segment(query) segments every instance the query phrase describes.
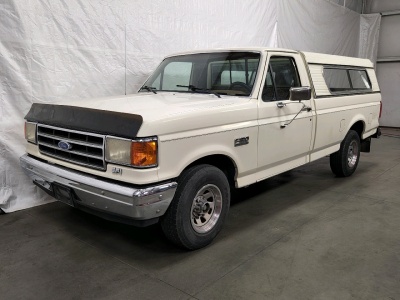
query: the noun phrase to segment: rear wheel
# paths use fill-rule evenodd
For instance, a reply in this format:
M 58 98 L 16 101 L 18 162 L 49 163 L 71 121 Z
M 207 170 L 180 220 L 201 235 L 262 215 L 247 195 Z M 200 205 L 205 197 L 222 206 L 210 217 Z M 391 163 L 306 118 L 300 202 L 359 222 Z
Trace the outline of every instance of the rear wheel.
M 330 163 L 331 169 L 334 174 L 339 177 L 344 177 L 351 176 L 355 171 L 358 165 L 359 160 L 360 156 L 360 138 L 356 131 L 350 130 L 345 137 L 341 144 L 339 151 L 336 152 L 330 155 Z
M 221 229 L 229 209 L 230 201 L 230 190 L 228 181 L 224 173 L 219 169 L 210 165 L 199 165 L 186 170 L 182 175 L 178 183 L 178 187 L 173 200 L 166 213 L 161 220 L 161 226 L 164 233 L 169 240 L 182 247 L 192 250 L 201 248 L 211 243 Z

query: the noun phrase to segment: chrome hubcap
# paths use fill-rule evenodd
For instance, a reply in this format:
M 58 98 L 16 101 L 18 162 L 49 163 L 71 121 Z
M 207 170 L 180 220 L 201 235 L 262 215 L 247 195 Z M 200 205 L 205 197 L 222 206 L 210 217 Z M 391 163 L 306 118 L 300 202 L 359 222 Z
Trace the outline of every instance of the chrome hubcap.
M 358 144 L 354 140 L 350 143 L 348 151 L 347 160 L 348 167 L 353 168 L 355 165 L 357 161 L 358 157 Z
M 222 195 L 220 190 L 216 185 L 209 184 L 202 187 L 197 193 L 193 201 L 191 209 L 191 224 L 194 230 L 199 233 L 205 233 L 209 231 L 214 227 L 218 220 L 222 209 Z

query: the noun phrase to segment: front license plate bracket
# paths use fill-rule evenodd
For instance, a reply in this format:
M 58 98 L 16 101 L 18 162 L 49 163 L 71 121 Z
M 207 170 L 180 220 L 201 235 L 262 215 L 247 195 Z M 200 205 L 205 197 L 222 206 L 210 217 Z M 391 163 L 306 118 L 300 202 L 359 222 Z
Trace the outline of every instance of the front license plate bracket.
M 70 206 L 74 207 L 74 194 L 71 188 L 61 185 L 57 183 L 53 183 L 52 185 L 53 189 L 54 197 L 58 200 Z

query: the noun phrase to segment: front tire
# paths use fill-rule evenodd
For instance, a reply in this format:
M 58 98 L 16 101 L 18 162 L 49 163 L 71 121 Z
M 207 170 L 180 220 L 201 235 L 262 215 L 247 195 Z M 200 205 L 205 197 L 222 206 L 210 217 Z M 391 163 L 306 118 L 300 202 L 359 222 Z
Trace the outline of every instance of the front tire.
M 199 249 L 211 243 L 221 229 L 228 212 L 230 204 L 230 189 L 228 180 L 224 173 L 219 169 L 210 165 L 197 165 L 183 172 L 178 182 L 178 187 L 173 200 L 166 213 L 161 220 L 161 227 L 166 237 L 175 244 L 184 248 L 191 250 Z
M 355 171 L 358 165 L 360 154 L 361 145 L 360 144 L 360 138 L 357 132 L 353 130 L 349 130 L 349 131 L 342 142 L 339 151 L 336 152 L 330 155 L 330 163 L 331 169 L 334 174 L 339 177 L 347 177 L 352 175 Z

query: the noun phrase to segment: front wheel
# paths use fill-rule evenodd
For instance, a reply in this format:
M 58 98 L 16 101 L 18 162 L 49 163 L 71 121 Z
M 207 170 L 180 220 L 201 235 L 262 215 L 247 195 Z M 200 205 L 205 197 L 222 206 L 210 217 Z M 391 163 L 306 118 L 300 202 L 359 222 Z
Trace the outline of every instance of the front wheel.
M 221 229 L 228 212 L 230 204 L 230 190 L 227 178 L 221 170 L 211 165 L 198 165 L 187 170 L 183 173 L 178 182 L 178 187 L 173 200 L 166 213 L 161 220 L 161 226 L 164 233 L 169 240 L 182 247 L 192 250 L 201 248 L 211 243 Z
M 330 155 L 330 163 L 331 169 L 334 174 L 339 177 L 347 177 L 352 175 L 355 171 L 358 165 L 359 160 L 360 156 L 360 148 L 361 150 L 360 142 L 360 138 L 356 131 L 350 130 L 345 137 L 341 143 L 340 150 Z

